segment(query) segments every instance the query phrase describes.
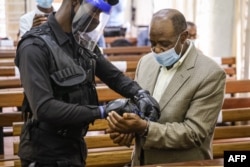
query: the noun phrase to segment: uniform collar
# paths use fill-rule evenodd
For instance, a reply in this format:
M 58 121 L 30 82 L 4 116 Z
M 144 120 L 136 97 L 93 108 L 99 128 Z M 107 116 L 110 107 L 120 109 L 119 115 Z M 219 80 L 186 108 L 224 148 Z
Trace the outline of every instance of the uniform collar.
M 55 18 L 55 12 L 53 12 L 53 13 L 49 15 L 48 19 L 48 23 L 52 30 L 59 45 L 63 45 L 65 43 L 70 40 L 66 33 L 62 30 L 61 26 L 60 26 Z

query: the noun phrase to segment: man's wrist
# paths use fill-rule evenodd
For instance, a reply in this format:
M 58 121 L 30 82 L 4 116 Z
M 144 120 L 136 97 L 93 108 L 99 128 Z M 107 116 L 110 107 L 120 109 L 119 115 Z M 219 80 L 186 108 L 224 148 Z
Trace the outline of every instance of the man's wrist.
M 140 133 L 138 134 L 142 137 L 146 137 L 147 136 L 150 123 L 150 120 L 145 119 L 146 123 L 146 127 L 145 127 L 144 131 L 143 131 Z

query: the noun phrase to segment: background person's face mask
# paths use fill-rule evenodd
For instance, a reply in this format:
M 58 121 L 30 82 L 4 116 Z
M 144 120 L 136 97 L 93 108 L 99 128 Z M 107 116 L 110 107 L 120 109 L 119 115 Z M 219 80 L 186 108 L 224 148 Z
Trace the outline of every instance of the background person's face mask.
M 178 55 L 175 50 L 174 48 L 175 48 L 179 40 L 180 36 L 180 34 L 176 42 L 174 47 L 166 51 L 159 53 L 158 54 L 153 51 L 152 52 L 157 62 L 161 65 L 167 67 L 172 65 L 178 61 L 180 57 L 182 50 L 182 48 L 180 54 Z M 182 47 L 183 49 L 183 44 Z
M 36 1 L 38 5 L 39 6 L 46 9 L 49 8 L 53 7 L 52 6 L 53 0 L 36 0 Z

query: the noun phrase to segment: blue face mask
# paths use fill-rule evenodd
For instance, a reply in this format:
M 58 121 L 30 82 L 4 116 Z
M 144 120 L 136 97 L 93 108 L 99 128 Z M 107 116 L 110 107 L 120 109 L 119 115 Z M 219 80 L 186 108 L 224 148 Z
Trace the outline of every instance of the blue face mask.
M 156 60 L 159 64 L 163 66 L 168 67 L 172 65 L 178 61 L 180 58 L 180 56 L 182 51 L 182 48 L 180 53 L 179 56 L 176 52 L 175 49 L 174 49 L 177 44 L 178 41 L 180 36 L 179 36 L 177 41 L 174 47 L 166 51 L 159 53 L 158 54 L 153 51 L 152 52 Z M 183 44 L 182 47 L 183 49 Z
M 39 6 L 46 9 L 49 8 L 53 7 L 52 6 L 53 0 L 36 0 L 36 1 L 38 5 Z

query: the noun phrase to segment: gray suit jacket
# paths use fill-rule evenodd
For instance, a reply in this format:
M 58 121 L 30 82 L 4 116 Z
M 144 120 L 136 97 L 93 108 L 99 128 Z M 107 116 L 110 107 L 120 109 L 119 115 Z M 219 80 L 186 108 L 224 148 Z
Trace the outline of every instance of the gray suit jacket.
M 136 146 L 132 157 L 133 165 L 139 165 L 139 161 L 144 159 L 144 165 L 151 164 L 186 161 L 208 159 L 212 159 L 213 156 L 211 148 L 214 130 L 219 112 L 223 104 L 225 84 L 226 74 L 222 68 L 210 58 L 201 54 L 201 52 L 197 52 L 196 48 L 192 46 L 191 50 L 171 80 L 162 97 L 159 102 L 161 111 L 161 116 L 158 122 L 151 122 L 147 137 L 136 137 Z M 156 61 L 151 53 L 149 53 L 142 58 L 139 62 L 136 74 L 136 80 L 144 89 L 149 90 L 152 95 L 154 89 L 160 69 L 159 65 Z M 144 148 L 144 158 L 141 155 L 141 148 Z

